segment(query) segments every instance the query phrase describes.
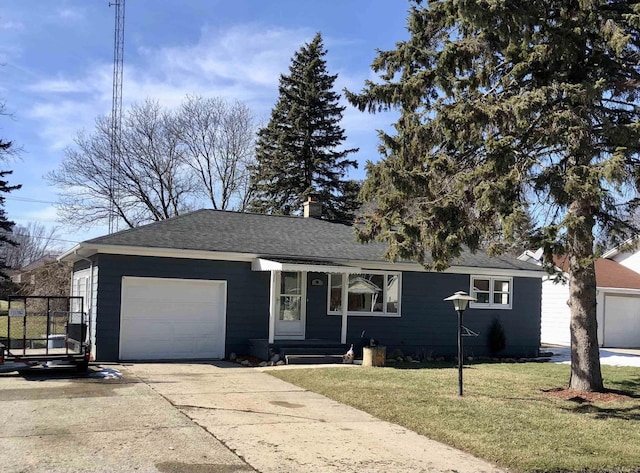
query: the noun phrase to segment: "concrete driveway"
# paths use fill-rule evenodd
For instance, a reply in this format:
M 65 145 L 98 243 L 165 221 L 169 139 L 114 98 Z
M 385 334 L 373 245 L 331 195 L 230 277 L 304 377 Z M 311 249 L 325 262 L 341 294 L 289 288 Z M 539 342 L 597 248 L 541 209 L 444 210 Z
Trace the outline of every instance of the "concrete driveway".
M 51 370 L 41 374 L 0 374 L 0 467 L 3 472 L 124 472 L 227 473 L 255 471 L 266 473 L 433 472 L 498 472 L 491 464 L 354 409 L 272 377 L 259 370 L 221 362 L 214 364 L 181 363 L 112 365 L 102 369 L 94 368 L 90 376 L 81 377 L 69 372 L 57 373 Z
M 291 473 L 408 472 L 498 472 L 493 465 L 365 413 L 272 377 L 258 369 L 222 362 L 215 365 L 205 364 L 137 364 L 123 367 L 123 372 L 129 377 L 138 377 L 183 413 L 228 447 L 258 471 L 266 473 Z M 344 369 L 359 369 L 345 366 Z
M 0 471 L 12 473 L 23 472 L 97 472 L 230 473 L 256 471 L 202 428 L 193 422 L 145 383 L 134 376 L 120 377 L 117 366 L 105 369 L 92 368 L 88 376 L 80 376 L 71 371 L 55 369 L 32 371 L 25 374 L 9 373 L 0 374 Z

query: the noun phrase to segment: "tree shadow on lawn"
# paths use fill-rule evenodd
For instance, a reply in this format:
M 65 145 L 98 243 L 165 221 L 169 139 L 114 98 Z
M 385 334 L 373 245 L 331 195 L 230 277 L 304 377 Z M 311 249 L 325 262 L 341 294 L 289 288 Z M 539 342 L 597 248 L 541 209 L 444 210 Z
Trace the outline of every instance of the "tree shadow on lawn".
M 545 390 L 545 392 L 560 394 L 560 397 L 574 404 L 568 407 L 562 407 L 561 409 L 568 412 L 579 414 L 585 414 L 595 419 L 605 420 L 608 419 L 617 419 L 635 421 L 640 421 L 640 395 L 638 392 L 638 383 L 632 381 L 628 383 L 624 382 L 610 383 L 620 385 L 631 385 L 631 390 L 606 389 L 601 393 L 584 393 L 567 389 L 563 389 Z
M 588 402 L 583 403 L 579 402 L 577 406 L 563 408 L 563 410 L 573 413 L 580 414 L 585 414 L 596 419 L 604 420 L 609 419 L 617 419 L 635 421 L 640 421 L 640 404 L 627 407 L 606 407 L 598 406 Z
M 441 361 L 439 362 L 406 362 L 386 363 L 384 367 L 405 370 L 412 370 L 435 369 L 446 369 L 457 368 L 457 362 L 453 361 Z M 464 367 L 466 368 L 469 366 L 465 363 Z
M 632 393 L 640 393 L 640 377 L 635 379 L 628 379 L 612 381 L 605 381 L 605 385 L 611 386 L 613 387 L 612 391 L 619 390 L 629 396 L 634 397 L 640 397 Z
M 406 362 L 386 363 L 384 367 L 405 370 L 439 369 L 450 369 L 459 367 L 456 360 L 446 360 L 444 361 L 422 362 Z M 463 365 L 463 369 L 470 369 L 474 368 L 474 365 L 501 364 L 501 361 L 465 361 Z

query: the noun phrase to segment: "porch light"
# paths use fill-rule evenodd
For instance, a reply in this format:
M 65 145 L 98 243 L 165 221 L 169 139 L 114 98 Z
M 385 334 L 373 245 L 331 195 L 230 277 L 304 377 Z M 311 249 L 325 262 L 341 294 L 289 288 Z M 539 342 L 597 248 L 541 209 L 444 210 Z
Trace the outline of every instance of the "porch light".
M 470 301 L 476 301 L 476 298 L 469 296 L 465 291 L 459 291 L 443 300 L 448 301 L 452 301 L 455 309 L 458 314 L 458 395 L 463 397 L 463 352 L 462 329 L 463 313 L 467 308 Z

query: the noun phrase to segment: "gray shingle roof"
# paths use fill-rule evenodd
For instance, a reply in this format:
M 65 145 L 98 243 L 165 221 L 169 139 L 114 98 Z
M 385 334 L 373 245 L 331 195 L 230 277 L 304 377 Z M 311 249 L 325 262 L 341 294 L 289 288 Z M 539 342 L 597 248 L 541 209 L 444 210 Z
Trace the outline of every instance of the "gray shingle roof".
M 89 240 L 85 243 L 91 245 L 111 245 L 154 248 L 194 250 L 256 254 L 265 257 L 279 257 L 338 261 L 343 260 L 382 262 L 386 245 L 382 243 L 360 244 L 355 239 L 353 226 L 311 218 L 280 216 L 210 210 L 204 209 L 170 219 Z M 464 254 L 453 266 L 494 268 L 516 270 L 538 270 L 539 266 L 510 257 L 490 257 L 483 252 Z

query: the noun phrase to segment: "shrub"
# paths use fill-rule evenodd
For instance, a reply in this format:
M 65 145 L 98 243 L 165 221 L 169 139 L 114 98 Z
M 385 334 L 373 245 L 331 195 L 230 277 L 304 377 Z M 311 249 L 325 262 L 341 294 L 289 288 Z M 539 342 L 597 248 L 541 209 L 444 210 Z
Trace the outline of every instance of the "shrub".
M 487 343 L 490 354 L 494 356 L 504 350 L 506 346 L 506 336 L 503 327 L 498 318 L 494 318 L 489 328 L 487 339 Z

